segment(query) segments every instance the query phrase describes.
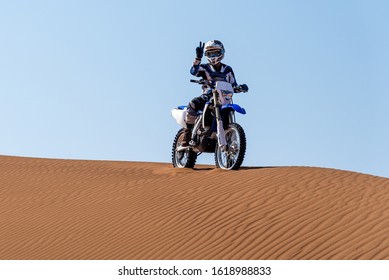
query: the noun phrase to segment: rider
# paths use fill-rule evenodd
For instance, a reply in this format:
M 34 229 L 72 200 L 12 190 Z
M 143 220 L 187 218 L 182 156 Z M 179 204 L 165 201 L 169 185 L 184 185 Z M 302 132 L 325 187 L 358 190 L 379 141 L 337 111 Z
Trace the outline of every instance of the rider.
M 248 89 L 247 85 L 243 84 L 238 87 L 232 68 L 220 62 L 224 57 L 225 50 L 222 42 L 215 40 L 211 40 L 205 44 L 201 42 L 199 46 L 196 49 L 196 57 L 190 70 L 190 73 L 195 76 L 213 82 L 217 80 L 223 80 L 229 82 L 237 91 L 247 91 Z M 181 146 L 188 146 L 191 139 L 191 132 L 193 128 L 196 117 L 198 111 L 202 109 L 212 96 L 211 88 L 205 84 L 203 87 L 203 93 L 198 97 L 193 98 L 189 103 L 187 107 L 187 113 L 185 118 L 186 128 L 184 131 L 184 137 Z M 207 58 L 208 62 L 207 64 L 201 64 L 201 60 L 203 56 L 203 52 Z

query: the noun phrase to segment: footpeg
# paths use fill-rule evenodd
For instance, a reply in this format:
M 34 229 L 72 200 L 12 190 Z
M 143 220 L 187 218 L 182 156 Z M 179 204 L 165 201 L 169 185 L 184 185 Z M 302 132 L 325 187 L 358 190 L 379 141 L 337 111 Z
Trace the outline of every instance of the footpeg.
M 191 149 L 190 148 L 190 146 L 180 146 L 176 148 L 177 153 L 178 152 L 181 152 L 187 150 Z

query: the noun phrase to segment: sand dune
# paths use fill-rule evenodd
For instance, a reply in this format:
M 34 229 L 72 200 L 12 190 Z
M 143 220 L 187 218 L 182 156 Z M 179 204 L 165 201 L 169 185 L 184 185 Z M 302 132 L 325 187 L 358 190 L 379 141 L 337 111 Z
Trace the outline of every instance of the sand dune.
M 1 156 L 0 161 L 0 259 L 389 259 L 389 179 L 352 172 L 331 169 L 308 167 L 243 168 L 238 171 L 226 171 L 215 169 L 211 166 L 200 166 L 196 169 L 175 169 L 166 163 L 152 163 L 43 159 Z

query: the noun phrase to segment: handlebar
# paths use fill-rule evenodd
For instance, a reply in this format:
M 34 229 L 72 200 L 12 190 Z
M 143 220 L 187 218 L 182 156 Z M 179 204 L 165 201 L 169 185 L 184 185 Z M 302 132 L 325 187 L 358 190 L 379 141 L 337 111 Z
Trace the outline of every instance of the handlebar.
M 211 87 L 212 88 L 214 88 L 215 84 L 214 82 L 206 80 L 207 79 L 203 79 L 197 80 L 191 79 L 190 82 L 195 83 L 202 85 L 207 85 Z M 234 88 L 234 92 L 236 93 L 243 92 L 247 92 L 247 90 L 243 90 L 240 85 L 235 87 Z
M 197 83 L 203 85 L 209 85 L 212 83 L 210 82 L 209 81 L 205 79 L 197 80 L 191 79 L 190 82 Z

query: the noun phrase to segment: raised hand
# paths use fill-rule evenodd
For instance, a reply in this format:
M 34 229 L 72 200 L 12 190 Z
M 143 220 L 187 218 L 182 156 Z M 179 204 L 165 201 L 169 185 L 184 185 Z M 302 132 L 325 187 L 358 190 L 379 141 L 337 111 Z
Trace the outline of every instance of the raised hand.
M 201 40 L 199 45 L 196 49 L 196 58 L 201 59 L 203 56 L 204 51 L 204 47 L 205 43 L 202 43 Z

